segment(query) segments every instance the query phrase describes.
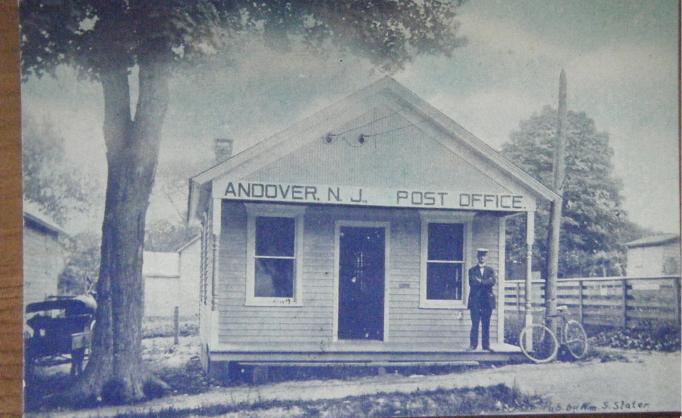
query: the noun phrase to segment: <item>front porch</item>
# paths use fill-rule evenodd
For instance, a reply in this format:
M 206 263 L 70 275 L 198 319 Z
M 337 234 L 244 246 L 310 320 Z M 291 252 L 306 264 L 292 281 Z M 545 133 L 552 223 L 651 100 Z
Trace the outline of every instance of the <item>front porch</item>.
M 210 348 L 209 353 L 211 367 L 210 374 L 217 378 L 230 378 L 238 368 L 243 366 L 259 368 L 261 373 L 269 367 L 317 367 L 350 366 L 385 368 L 390 367 L 455 366 L 470 366 L 482 363 L 504 362 L 523 359 L 523 355 L 519 347 L 504 343 L 491 343 L 492 352 L 480 350 L 471 351 L 446 345 L 427 346 L 414 344 L 366 341 L 344 341 L 325 345 L 319 344 L 292 344 L 222 345 Z

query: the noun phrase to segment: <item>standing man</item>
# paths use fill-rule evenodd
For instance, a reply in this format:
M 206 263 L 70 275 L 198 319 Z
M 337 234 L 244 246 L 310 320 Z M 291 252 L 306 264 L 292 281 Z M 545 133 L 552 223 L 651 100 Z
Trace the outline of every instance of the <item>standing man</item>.
M 482 333 L 482 347 L 484 350 L 491 351 L 489 337 L 489 330 L 491 314 L 495 306 L 495 296 L 493 292 L 493 287 L 496 282 L 495 271 L 485 263 L 488 250 L 480 247 L 477 251 L 477 256 L 478 264 L 469 269 L 469 287 L 468 308 L 471 314 L 472 325 L 470 333 L 470 350 L 475 350 L 478 345 L 478 334 L 479 322 L 481 323 Z

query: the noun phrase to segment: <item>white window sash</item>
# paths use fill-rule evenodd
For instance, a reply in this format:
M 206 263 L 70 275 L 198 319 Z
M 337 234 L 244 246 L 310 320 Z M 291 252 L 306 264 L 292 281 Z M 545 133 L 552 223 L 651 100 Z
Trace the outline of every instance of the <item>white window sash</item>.
M 468 282 L 466 276 L 468 269 L 467 257 L 471 250 L 471 237 L 472 229 L 471 225 L 476 212 L 442 212 L 420 211 L 421 219 L 421 263 L 420 286 L 420 298 L 419 307 L 426 309 L 466 309 L 468 293 Z M 463 224 L 463 254 L 464 260 L 432 260 L 428 259 L 428 225 L 432 223 L 440 223 Z M 429 263 L 438 264 L 453 264 L 462 266 L 462 300 L 440 300 L 427 298 L 427 267 Z
M 305 207 L 301 206 L 266 204 L 245 204 L 247 211 L 247 257 L 245 306 L 270 306 L 293 307 L 303 306 L 302 293 L 303 289 L 302 276 L 302 259 L 304 215 Z M 256 217 L 274 217 L 291 218 L 295 219 L 294 256 L 270 256 L 256 255 Z M 255 265 L 257 259 L 289 259 L 294 261 L 293 284 L 293 297 L 255 297 Z

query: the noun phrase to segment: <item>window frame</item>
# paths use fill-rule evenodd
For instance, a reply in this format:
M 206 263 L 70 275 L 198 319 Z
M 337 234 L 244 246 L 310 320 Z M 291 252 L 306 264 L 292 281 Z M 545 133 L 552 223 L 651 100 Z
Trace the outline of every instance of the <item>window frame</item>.
M 303 306 L 302 294 L 303 290 L 302 275 L 303 264 L 302 260 L 304 216 L 305 206 L 268 204 L 245 204 L 247 215 L 247 240 L 246 263 L 246 283 L 245 306 L 270 306 L 293 307 Z M 259 217 L 293 218 L 295 223 L 294 232 L 294 248 L 293 297 L 255 297 L 256 227 L 256 220 Z
M 421 223 L 421 234 L 420 249 L 421 255 L 419 308 L 430 309 L 466 309 L 469 289 L 468 282 L 468 269 L 471 264 L 472 232 L 472 223 L 476 212 L 444 212 L 436 213 L 428 211 L 420 211 Z M 428 244 L 428 230 L 429 224 L 459 224 L 463 225 L 463 260 L 461 261 L 462 269 L 462 300 L 440 300 L 427 298 L 427 288 Z

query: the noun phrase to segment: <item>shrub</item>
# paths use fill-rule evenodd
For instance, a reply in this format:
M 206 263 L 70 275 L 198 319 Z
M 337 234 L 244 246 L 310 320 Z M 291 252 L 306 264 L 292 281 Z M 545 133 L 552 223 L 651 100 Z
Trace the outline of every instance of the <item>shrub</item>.
M 636 349 L 641 350 L 671 352 L 680 350 L 680 329 L 668 324 L 663 325 L 651 326 L 643 328 L 623 328 L 598 332 L 590 339 L 592 344 L 600 346 L 606 346 L 615 348 Z

